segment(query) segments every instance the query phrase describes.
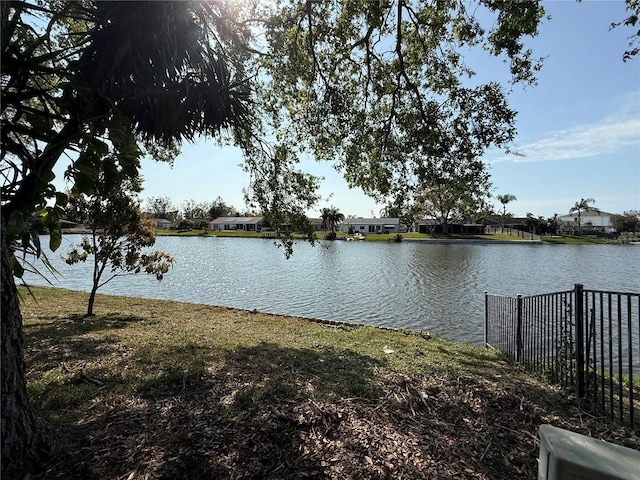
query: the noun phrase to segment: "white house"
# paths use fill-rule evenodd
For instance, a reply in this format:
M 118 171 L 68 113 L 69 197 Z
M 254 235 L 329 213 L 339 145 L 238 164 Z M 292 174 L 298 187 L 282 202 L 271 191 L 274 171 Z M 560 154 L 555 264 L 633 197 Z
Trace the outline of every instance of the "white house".
M 601 211 L 583 211 L 580 215 L 580 221 L 583 231 L 599 231 L 608 233 L 614 230 L 611 223 L 611 217 L 613 214 Z M 576 230 L 578 227 L 578 216 L 577 212 L 557 217 L 568 227 L 575 226 Z
M 212 231 L 260 231 L 265 224 L 264 217 L 260 216 L 261 217 L 219 217 L 211 221 L 208 228 Z
M 400 230 L 400 218 L 346 218 L 340 226 L 341 231 L 345 233 L 349 233 L 351 227 L 353 229 L 353 233 L 362 233 L 366 234 L 381 233 L 398 233 Z
M 171 225 L 170 221 L 166 219 L 153 219 L 153 220 L 155 224 L 155 228 L 161 230 L 169 229 Z

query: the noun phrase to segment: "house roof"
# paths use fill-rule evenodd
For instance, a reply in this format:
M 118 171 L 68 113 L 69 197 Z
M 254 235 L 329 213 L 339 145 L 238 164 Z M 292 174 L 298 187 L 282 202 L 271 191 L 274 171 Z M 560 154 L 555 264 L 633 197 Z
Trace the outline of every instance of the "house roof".
M 363 224 L 368 225 L 386 225 L 397 226 L 400 222 L 400 218 L 346 218 L 343 222 L 343 224 L 352 225 L 359 225 Z
M 418 225 L 440 225 L 441 223 L 440 221 L 433 219 L 425 219 L 417 221 Z M 455 221 L 448 224 L 451 225 L 461 225 L 467 227 L 484 227 L 485 225 L 486 224 L 478 223 L 463 223 Z
M 264 217 L 259 216 L 257 217 L 219 217 L 211 221 L 210 223 L 217 224 L 226 224 L 231 225 L 236 224 L 257 224 L 263 221 Z
M 605 212 L 603 211 L 597 211 L 591 210 L 589 211 L 582 211 L 580 214 L 581 217 L 602 217 L 606 216 L 610 217 L 615 214 Z M 573 218 L 578 216 L 578 211 L 559 216 L 559 218 Z

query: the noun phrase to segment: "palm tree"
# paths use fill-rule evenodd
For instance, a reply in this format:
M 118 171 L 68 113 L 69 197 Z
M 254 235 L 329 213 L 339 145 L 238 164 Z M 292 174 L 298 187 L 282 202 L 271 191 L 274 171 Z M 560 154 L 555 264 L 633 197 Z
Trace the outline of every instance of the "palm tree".
M 498 202 L 499 200 L 503 205 L 502 226 L 504 229 L 504 224 L 506 216 L 506 205 L 512 201 L 513 201 L 517 200 L 516 196 L 511 194 L 505 194 L 503 195 L 497 195 Z
M 581 198 L 581 200 L 574 205 L 569 211 L 570 214 L 577 212 L 578 216 L 578 234 L 581 235 L 581 213 L 589 211 L 600 211 L 596 208 L 589 205 L 595 203 L 595 199 L 591 198 Z
M 324 230 L 329 230 L 329 235 L 327 235 L 327 238 L 335 239 L 337 226 L 343 221 L 345 217 L 337 208 L 332 206 L 323 208 L 321 212 L 322 226 Z

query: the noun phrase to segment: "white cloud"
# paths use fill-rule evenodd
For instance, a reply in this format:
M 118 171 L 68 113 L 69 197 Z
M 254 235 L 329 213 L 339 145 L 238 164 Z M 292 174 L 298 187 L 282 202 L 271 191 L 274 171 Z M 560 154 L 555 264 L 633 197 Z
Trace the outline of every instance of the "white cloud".
M 556 132 L 545 138 L 522 146 L 519 150 L 525 157 L 514 157 L 514 161 L 519 162 L 562 160 L 578 158 L 583 158 L 612 153 L 623 147 L 640 144 L 640 118 L 628 118 L 620 121 L 609 121 L 598 124 L 580 126 Z
M 625 147 L 636 145 L 640 145 L 640 113 L 638 109 L 638 91 L 611 100 L 611 104 L 617 104 L 616 111 L 604 117 L 597 123 L 581 125 L 548 133 L 546 137 L 518 146 L 515 150 L 521 155 L 510 155 L 491 159 L 489 163 L 495 163 L 503 161 L 524 162 L 532 162 L 565 160 L 590 157 L 606 154 L 611 154 Z

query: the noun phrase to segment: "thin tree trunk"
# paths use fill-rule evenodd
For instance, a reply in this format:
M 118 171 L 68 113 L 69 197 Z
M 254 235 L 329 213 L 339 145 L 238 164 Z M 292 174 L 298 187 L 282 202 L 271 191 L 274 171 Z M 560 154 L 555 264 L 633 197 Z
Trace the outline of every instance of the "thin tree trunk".
M 34 471 L 46 455 L 48 447 L 43 423 L 35 417 L 28 398 L 26 386 L 24 351 L 24 340 L 18 296 L 10 264 L 5 225 L 2 225 L 1 238 L 1 353 L 1 463 L 1 479 L 23 479 L 26 473 Z
M 90 293 L 90 294 L 88 302 L 87 316 L 93 316 L 93 307 L 94 305 L 97 288 L 99 288 L 95 284 Z

